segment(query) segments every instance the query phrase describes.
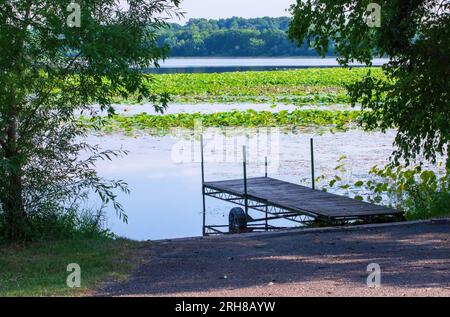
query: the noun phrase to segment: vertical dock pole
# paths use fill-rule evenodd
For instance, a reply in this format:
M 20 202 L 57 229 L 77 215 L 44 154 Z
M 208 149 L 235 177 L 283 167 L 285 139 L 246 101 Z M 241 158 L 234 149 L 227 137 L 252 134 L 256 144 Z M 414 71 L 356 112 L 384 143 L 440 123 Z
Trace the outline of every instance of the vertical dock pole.
M 266 155 L 265 160 L 265 178 L 269 177 L 268 176 L 268 159 Z
M 312 189 L 315 190 L 315 174 L 314 157 L 314 139 L 312 138 L 310 139 L 311 157 L 311 171 L 312 185 Z
M 206 236 L 206 205 L 205 188 L 204 184 L 205 180 L 204 163 L 203 143 L 203 134 L 201 134 L 200 137 L 201 157 L 201 168 L 202 184 L 202 188 L 203 216 L 203 220 L 202 235 L 205 236 Z
M 265 231 L 268 231 L 268 206 L 266 206 L 265 209 Z M 266 155 L 265 160 L 265 178 L 269 177 L 268 176 L 268 159 Z
M 244 194 L 245 212 L 248 217 L 248 200 L 247 193 L 248 195 L 247 186 L 247 165 L 246 150 L 246 146 L 243 146 L 243 165 L 244 183 Z

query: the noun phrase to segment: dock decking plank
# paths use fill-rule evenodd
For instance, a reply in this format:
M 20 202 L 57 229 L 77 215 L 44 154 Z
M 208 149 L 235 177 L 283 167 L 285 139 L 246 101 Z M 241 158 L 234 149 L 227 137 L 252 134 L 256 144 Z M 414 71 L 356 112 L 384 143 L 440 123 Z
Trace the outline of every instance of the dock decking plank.
M 382 215 L 400 215 L 401 212 L 390 208 L 376 205 L 329 193 L 299 185 L 275 179 L 263 177 L 247 179 L 247 192 L 250 199 L 265 202 L 270 205 L 278 206 L 287 209 L 301 213 L 306 212 L 320 216 L 330 218 L 341 218 L 360 217 Z M 233 180 L 207 182 L 203 185 L 208 188 L 242 197 L 244 196 L 244 179 L 235 179 Z

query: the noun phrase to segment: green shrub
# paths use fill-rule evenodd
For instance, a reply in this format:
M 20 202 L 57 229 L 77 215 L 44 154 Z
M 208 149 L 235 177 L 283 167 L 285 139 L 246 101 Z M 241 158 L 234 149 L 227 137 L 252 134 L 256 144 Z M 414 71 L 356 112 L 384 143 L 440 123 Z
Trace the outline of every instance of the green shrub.
M 393 167 L 388 166 L 384 168 L 375 167 L 371 170 L 371 174 L 378 177 L 378 181 L 366 184 L 369 190 L 373 192 L 372 199 L 377 201 L 386 195 L 395 207 L 405 211 L 405 216 L 408 220 L 425 219 L 442 216 L 450 215 L 450 169 L 443 169 L 435 171 L 431 170 L 424 170 L 419 166 L 411 168 Z
M 85 239 L 108 238 L 113 238 L 114 234 L 104 227 L 104 210 L 100 209 L 96 211 L 90 210 L 84 210 L 79 207 L 72 206 L 66 209 L 57 209 L 49 204 L 48 208 L 42 210 L 31 214 L 28 218 L 29 223 L 27 227 L 29 231 L 27 235 L 30 241 L 38 242 L 42 241 L 68 239 L 80 238 Z M 0 243 L 8 241 L 3 234 L 5 231 L 5 223 L 3 214 L 0 212 Z
M 345 181 L 343 175 L 346 171 L 345 156 L 339 160 L 339 164 L 335 169 L 335 175 L 330 179 L 323 175 L 316 180 L 321 181 L 326 181 L 327 184 L 322 189 L 326 191 L 331 189 L 338 190 L 346 190 L 349 197 L 358 200 L 364 200 L 371 203 L 384 205 L 404 211 L 406 220 L 428 219 L 433 217 L 450 216 L 450 170 L 444 167 L 442 163 L 437 165 L 434 170 L 424 170 L 421 166 L 407 167 L 400 166 L 394 167 L 390 165 L 380 168 L 376 166 L 370 170 L 370 180 L 366 181 L 358 180 L 354 182 Z

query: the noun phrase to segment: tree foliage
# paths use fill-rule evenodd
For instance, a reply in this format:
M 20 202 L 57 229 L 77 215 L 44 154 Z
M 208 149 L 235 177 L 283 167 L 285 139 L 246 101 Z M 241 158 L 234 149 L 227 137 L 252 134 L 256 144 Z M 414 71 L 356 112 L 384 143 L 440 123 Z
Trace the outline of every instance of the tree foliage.
M 450 3 L 445 0 L 389 0 L 377 1 L 381 8 L 381 27 L 371 27 L 366 21 L 370 16 L 367 10 L 370 0 L 351 1 L 347 0 L 313 0 L 299 1 L 290 10 L 294 16 L 289 32 L 290 38 L 301 44 L 306 39 L 308 46 L 313 47 L 322 55 L 326 54 L 330 42 L 335 41 L 335 50 L 341 64 L 346 65 L 354 60 L 370 65 L 373 56 L 389 56 L 391 61 L 382 67 L 387 79 L 374 78 L 370 71 L 362 81 L 347 86 L 353 104 L 360 103 L 363 109 L 371 109 L 365 114 L 364 125 L 368 128 L 380 128 L 384 130 L 394 127 L 399 129 L 394 144 L 398 147 L 393 156 L 395 164 L 403 159 L 407 165 L 411 161 L 424 159 L 434 162 L 440 155 L 447 156 L 447 162 L 450 167 L 450 161 L 447 150 L 450 142 Z
M 198 56 L 318 56 L 315 51 L 304 46 L 299 48 L 289 40 L 287 33 L 291 19 L 287 17 L 274 18 L 268 17 L 249 19 L 234 17 L 233 18 L 214 20 L 215 19 L 191 19 L 184 25 L 173 23 L 167 28 L 161 30 L 159 40 L 160 45 L 168 45 L 171 49 L 171 56 L 175 57 Z
M 417 165 L 408 167 L 387 165 L 381 167 L 373 166 L 369 172 L 370 178 L 367 180 L 350 181 L 353 177 L 350 166 L 351 162 L 344 156 L 338 160 L 338 164 L 333 171 L 334 176 L 330 177 L 326 175 L 322 175 L 317 178 L 317 182 L 325 182 L 321 190 L 339 192 L 357 200 L 363 200 L 370 203 L 383 205 L 403 211 L 404 215 L 407 220 L 429 219 L 438 217 L 442 217 L 450 215 L 449 205 L 450 199 L 450 169 L 445 168 L 441 162 L 431 170 Z
M 105 204 L 111 203 L 123 217 L 121 206 L 116 202 L 115 189 L 127 189 L 123 182 L 108 182 L 99 177 L 94 168 L 97 159 L 109 159 L 121 152 L 103 151 L 82 141 L 86 131 L 77 123 L 77 115 L 81 112 L 90 112 L 89 104 L 96 103 L 112 112 L 111 103 L 118 90 L 125 96 L 131 93 L 141 98 L 147 98 L 155 102 L 159 109 L 167 102 L 167 96 L 152 94 L 139 69 L 148 66 L 167 56 L 168 48 L 157 46 L 156 31 L 166 25 L 164 18 L 168 14 L 177 14 L 178 0 L 127 0 L 128 6 L 121 6 L 117 0 L 78 0 L 81 26 L 71 28 L 67 22 L 74 10 L 68 10 L 69 1 L 63 0 L 40 1 L 24 0 L 0 0 L 0 229 L 7 238 L 12 240 L 27 239 L 33 230 L 33 218 L 48 212 L 52 214 L 82 206 L 82 201 L 95 191 Z

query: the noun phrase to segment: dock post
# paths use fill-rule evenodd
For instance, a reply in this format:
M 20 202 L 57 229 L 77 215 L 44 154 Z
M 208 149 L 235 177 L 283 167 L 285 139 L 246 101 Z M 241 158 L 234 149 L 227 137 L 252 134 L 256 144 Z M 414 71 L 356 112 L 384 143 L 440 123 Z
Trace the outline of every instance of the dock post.
M 247 186 L 247 164 L 246 151 L 246 147 L 244 144 L 243 149 L 243 165 L 244 183 L 244 196 L 245 212 L 248 217 L 248 200 L 247 193 L 248 195 Z
M 203 144 L 203 134 L 201 134 L 200 137 L 201 157 L 201 166 L 202 186 L 202 192 L 203 212 L 203 218 L 202 235 L 206 237 L 206 206 L 205 187 L 204 185 L 205 181 L 204 163 Z
M 268 231 L 268 206 L 266 206 L 265 209 L 265 231 Z M 268 159 L 266 155 L 265 160 L 265 178 L 269 177 L 268 176 Z
M 265 160 L 265 178 L 269 177 L 268 176 L 268 159 L 266 155 Z
M 312 189 L 315 190 L 315 174 L 314 157 L 314 139 L 312 138 L 310 139 L 311 157 L 311 167 L 312 185 Z
M 265 231 L 268 231 L 268 208 L 270 207 L 266 206 L 265 209 Z

